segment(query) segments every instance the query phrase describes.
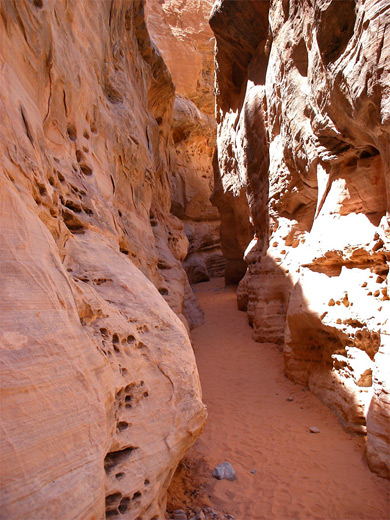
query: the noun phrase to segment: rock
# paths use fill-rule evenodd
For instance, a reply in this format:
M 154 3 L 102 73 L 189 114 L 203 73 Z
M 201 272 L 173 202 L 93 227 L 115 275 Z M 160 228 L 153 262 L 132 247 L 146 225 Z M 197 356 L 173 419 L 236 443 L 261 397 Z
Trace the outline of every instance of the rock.
M 294 400 L 294 398 L 292 397 L 288 397 L 286 400 L 286 401 L 291 402 L 295 401 Z
M 348 431 L 367 435 L 367 454 L 370 467 L 379 474 L 389 474 L 390 433 L 385 423 L 389 418 L 385 388 L 390 385 L 390 371 L 382 368 L 388 353 L 390 302 L 388 298 L 390 246 L 390 161 L 389 157 L 390 113 L 388 82 L 390 75 L 390 42 L 387 29 L 390 18 L 386 0 L 370 0 L 363 2 L 330 0 L 288 8 L 288 2 L 232 2 L 220 0 L 214 4 L 210 22 L 216 37 L 217 148 L 214 167 L 216 181 L 214 200 L 221 213 L 221 245 L 228 261 L 245 259 L 248 269 L 238 288 L 238 307 L 247 311 L 255 341 L 276 343 L 283 352 L 287 377 L 308 388 L 331 408 Z M 246 266 L 238 263 L 232 277 L 237 280 L 244 274 Z
M 180 509 L 176 510 L 175 509 L 173 519 L 176 520 L 187 520 L 187 516 L 184 510 Z
M 310 430 L 311 433 L 320 433 L 320 431 L 317 427 L 311 426 L 309 430 Z
M 229 462 L 225 462 L 220 464 L 219 464 L 214 470 L 212 474 L 213 477 L 219 480 L 225 479 L 228 480 L 232 481 L 237 480 L 237 477 L 235 471 Z
M 202 429 L 206 417 L 194 356 L 184 323 L 185 302 L 194 297 L 181 264 L 187 252 L 188 243 L 182 222 L 170 213 L 172 172 L 168 162 L 175 92 L 171 76 L 148 34 L 141 0 L 83 3 L 51 2 L 3 3 L 0 16 L 2 53 L 0 118 L 3 124 L 0 139 L 0 269 L 2 274 L 1 341 L 2 428 L 1 432 L 2 516 L 15 519 L 104 518 L 131 509 L 131 517 L 141 516 L 147 507 L 149 516 L 162 517 L 167 485 L 179 461 Z
M 172 75 L 176 88 L 171 137 L 172 145 L 170 156 L 170 164 L 172 172 L 171 212 L 184 221 L 184 229 L 190 243 L 188 254 L 184 267 L 192 284 L 217 276 L 224 276 L 225 262 L 221 248 L 220 233 L 220 217 L 217 209 L 211 204 L 210 199 L 214 183 L 213 179 L 212 158 L 216 141 L 216 124 L 214 116 L 214 63 L 213 59 L 214 39 L 207 20 L 213 1 L 205 0 L 200 3 L 194 0 L 186 0 L 178 4 L 176 0 L 148 0 L 147 5 L 148 24 L 153 38 L 158 45 Z
M 255 469 L 251 471 L 251 474 L 256 474 L 257 472 L 257 470 Z

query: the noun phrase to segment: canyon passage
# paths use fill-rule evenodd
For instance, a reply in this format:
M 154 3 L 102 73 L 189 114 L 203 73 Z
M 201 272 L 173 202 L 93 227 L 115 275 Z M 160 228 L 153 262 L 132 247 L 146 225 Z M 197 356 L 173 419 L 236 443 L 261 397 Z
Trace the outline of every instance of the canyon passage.
M 168 503 L 169 509 L 188 508 L 193 511 L 210 508 L 224 518 L 229 514 L 238 519 L 346 519 L 388 519 L 390 506 L 389 486 L 387 481 L 370 472 L 364 453 L 365 438 L 352 436 L 345 431 L 330 410 L 302 385 L 292 383 L 284 375 L 282 354 L 274 344 L 258 344 L 252 338 L 252 331 L 243 312 L 238 311 L 234 286 L 226 287 L 223 278 L 196 285 L 196 294 L 205 312 L 205 323 L 191 333 L 203 390 L 203 398 L 208 410 L 208 420 L 204 432 L 189 451 L 174 478 Z M 212 477 L 212 470 L 225 459 L 231 463 L 237 474 L 237 481 L 217 480 Z M 309 433 L 312 426 L 319 427 L 320 434 Z
M 0 466 L 0 516 L 6 520 L 186 520 L 241 520 L 302 518 L 387 520 L 390 455 L 390 2 L 383 0 L 0 0 L 0 373 L 1 393 Z M 237 474 L 237 481 L 215 480 L 212 475 L 216 465 L 230 461 Z

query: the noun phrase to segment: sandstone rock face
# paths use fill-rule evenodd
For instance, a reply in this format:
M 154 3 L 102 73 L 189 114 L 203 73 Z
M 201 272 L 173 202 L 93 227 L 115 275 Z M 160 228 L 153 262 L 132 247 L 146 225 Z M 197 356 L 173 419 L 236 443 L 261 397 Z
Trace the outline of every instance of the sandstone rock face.
M 189 241 L 189 249 L 184 265 L 191 283 L 205 281 L 214 276 L 224 276 L 225 262 L 221 249 L 220 234 L 220 218 L 217 208 L 211 204 L 210 199 L 214 186 L 212 162 L 216 138 L 216 125 L 214 115 L 214 66 L 213 62 L 214 46 L 214 38 L 208 22 L 213 0 L 150 0 L 147 4 L 148 24 L 152 37 L 161 51 L 169 69 L 176 87 L 176 95 L 173 114 L 172 135 L 173 144 L 169 158 L 172 174 L 171 212 L 183 221 L 185 233 Z
M 279 343 L 283 349 L 287 376 L 307 386 L 333 409 L 347 430 L 367 434 L 367 454 L 371 469 L 384 477 L 389 475 L 390 315 L 389 283 L 390 237 L 389 220 L 390 196 L 390 102 L 388 85 L 390 77 L 390 7 L 387 1 L 323 0 L 314 3 L 276 0 L 269 2 L 216 2 L 211 19 L 217 42 L 217 83 L 218 161 L 215 170 L 220 177 L 220 199 L 234 212 L 239 198 L 246 192 L 249 210 L 242 209 L 240 216 L 249 211 L 255 234 L 245 253 L 248 270 L 238 290 L 238 305 L 247 310 L 256 341 Z M 236 240 L 237 251 L 244 246 Z
M 172 78 L 148 35 L 141 0 L 98 2 L 25 0 L 0 3 L 1 61 L 0 205 L 1 339 L 2 426 L 0 442 L 1 510 L 4 517 L 16 519 L 88 519 L 110 517 L 154 519 L 163 517 L 166 490 L 176 465 L 203 426 L 205 415 L 193 353 L 184 324 L 195 302 L 181 263 L 187 254 L 188 243 L 181 221 L 170 214 L 169 145 L 174 97 Z M 180 318 L 171 311 L 163 296 Z

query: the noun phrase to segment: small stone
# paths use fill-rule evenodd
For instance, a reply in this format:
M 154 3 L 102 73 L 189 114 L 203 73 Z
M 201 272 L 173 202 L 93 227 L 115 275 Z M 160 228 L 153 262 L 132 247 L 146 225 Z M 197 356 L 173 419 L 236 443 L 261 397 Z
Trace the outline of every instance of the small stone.
M 251 471 L 251 474 L 253 474 L 257 473 L 257 469 L 255 469 Z
M 214 470 L 212 474 L 213 477 L 219 480 L 225 479 L 231 481 L 237 480 L 237 477 L 235 471 L 229 462 L 226 462 L 219 464 Z
M 289 402 L 295 401 L 294 400 L 294 398 L 293 397 L 289 397 L 285 400 Z
M 310 432 L 313 433 L 320 433 L 320 429 L 316 427 L 312 426 L 310 428 Z
M 187 516 L 184 510 L 180 509 L 174 511 L 174 520 L 187 520 Z

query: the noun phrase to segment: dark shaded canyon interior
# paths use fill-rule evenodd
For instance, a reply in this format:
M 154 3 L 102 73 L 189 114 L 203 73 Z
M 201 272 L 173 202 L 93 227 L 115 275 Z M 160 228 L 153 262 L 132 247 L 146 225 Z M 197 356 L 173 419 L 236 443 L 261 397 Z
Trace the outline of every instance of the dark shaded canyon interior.
M 271 344 L 283 356 L 285 376 L 309 390 L 331 409 L 347 431 L 365 437 L 368 466 L 381 477 L 389 477 L 390 349 L 389 263 L 390 259 L 390 102 L 388 86 L 390 75 L 390 7 L 387 0 L 310 0 L 232 1 L 116 0 L 106 2 L 3 0 L 0 4 L 1 58 L 1 197 L 0 256 L 2 279 L 1 380 L 2 384 L 1 513 L 11 519 L 112 518 L 156 520 L 164 517 L 169 486 L 180 460 L 202 432 L 207 417 L 188 331 L 202 324 L 204 317 L 191 285 L 224 275 L 226 285 L 237 284 L 238 309 L 246 312 L 256 343 Z

